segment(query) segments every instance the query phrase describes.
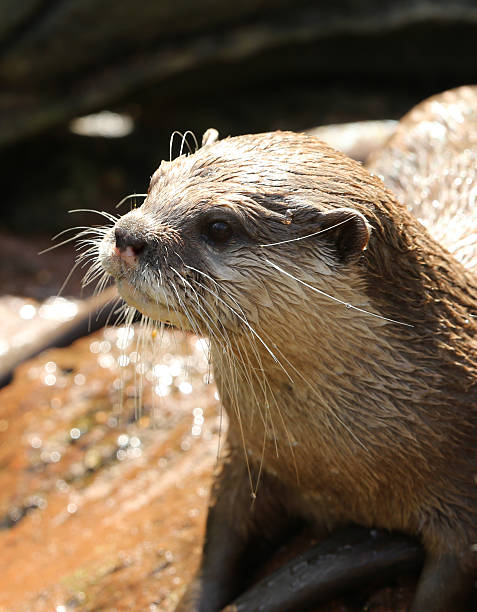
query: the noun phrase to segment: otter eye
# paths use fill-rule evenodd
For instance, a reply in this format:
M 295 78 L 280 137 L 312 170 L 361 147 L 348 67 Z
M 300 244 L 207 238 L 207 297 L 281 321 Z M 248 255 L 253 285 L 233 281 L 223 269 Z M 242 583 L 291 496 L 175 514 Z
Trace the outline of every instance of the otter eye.
M 223 245 L 231 238 L 233 234 L 233 230 L 231 226 L 226 222 L 222 221 L 216 221 L 207 225 L 205 229 L 205 235 L 208 241 L 214 244 L 219 245 Z

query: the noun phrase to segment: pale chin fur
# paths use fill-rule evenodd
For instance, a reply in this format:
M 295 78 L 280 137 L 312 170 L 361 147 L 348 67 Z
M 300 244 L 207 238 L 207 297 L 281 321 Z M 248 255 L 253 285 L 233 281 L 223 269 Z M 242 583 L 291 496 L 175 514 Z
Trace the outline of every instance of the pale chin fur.
M 164 301 L 159 301 L 158 295 L 161 290 L 160 286 L 155 288 L 155 298 L 153 299 L 129 282 L 125 277 L 119 257 L 114 252 L 114 245 L 111 238 L 107 237 L 102 242 L 99 249 L 99 261 L 106 272 L 113 276 L 119 293 L 128 305 L 134 307 L 141 313 L 156 321 L 173 325 L 182 329 L 189 329 L 190 326 L 186 317 L 167 306 L 167 300 L 164 291 Z
M 116 283 L 119 293 L 129 306 L 135 307 L 138 311 L 156 321 L 172 325 L 182 329 L 189 329 L 190 326 L 186 318 L 176 311 L 157 301 L 152 300 L 141 292 L 136 290 L 131 284 L 123 279 L 116 279 Z

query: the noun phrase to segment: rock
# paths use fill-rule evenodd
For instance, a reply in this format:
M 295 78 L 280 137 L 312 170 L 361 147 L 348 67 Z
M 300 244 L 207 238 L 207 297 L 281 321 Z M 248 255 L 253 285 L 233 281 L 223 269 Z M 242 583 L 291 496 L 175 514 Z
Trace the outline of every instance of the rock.
M 198 561 L 212 470 L 216 460 L 220 427 L 214 385 L 203 383 L 208 371 L 203 342 L 193 337 L 164 331 L 161 345 L 145 364 L 145 376 L 137 360 L 137 334 L 124 328 L 108 329 L 82 339 L 69 348 L 47 352 L 20 367 L 12 384 L 0 392 L 0 485 L 2 492 L 0 503 L 0 610 L 59 610 L 61 606 L 90 610 L 102 609 L 171 611 Z

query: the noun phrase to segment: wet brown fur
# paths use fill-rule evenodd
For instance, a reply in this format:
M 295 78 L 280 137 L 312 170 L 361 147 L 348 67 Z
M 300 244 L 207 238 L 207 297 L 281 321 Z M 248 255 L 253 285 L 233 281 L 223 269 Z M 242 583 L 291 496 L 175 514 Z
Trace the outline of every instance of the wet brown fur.
M 148 237 L 148 246 L 135 269 L 128 269 L 110 254 L 115 237 L 108 235 L 103 248 L 104 266 L 130 288 L 125 293 L 140 310 L 155 317 L 154 298 L 164 313 L 179 310 L 181 323 L 194 331 L 210 336 L 212 361 L 221 398 L 229 417 L 228 452 L 214 490 L 215 503 L 240 533 L 274 534 L 289 516 L 300 516 L 327 530 L 348 522 L 399 530 L 420 536 L 428 553 L 457 555 L 464 566 L 474 564 L 471 546 L 477 542 L 476 508 L 477 312 L 477 275 L 444 249 L 382 183 L 359 164 L 305 134 L 280 132 L 225 139 L 161 166 L 154 176 L 144 206 L 120 219 L 116 225 Z M 200 220 L 219 213 L 240 220 L 240 231 L 227 248 L 208 247 L 200 238 Z M 349 210 L 359 213 L 342 226 L 296 242 L 267 246 L 331 227 L 330 214 L 338 210 L 342 220 Z M 250 503 L 250 489 L 257 496 L 246 517 L 241 510 Z M 340 240 L 349 246 L 349 252 L 337 249 Z M 341 301 L 336 303 L 307 284 Z

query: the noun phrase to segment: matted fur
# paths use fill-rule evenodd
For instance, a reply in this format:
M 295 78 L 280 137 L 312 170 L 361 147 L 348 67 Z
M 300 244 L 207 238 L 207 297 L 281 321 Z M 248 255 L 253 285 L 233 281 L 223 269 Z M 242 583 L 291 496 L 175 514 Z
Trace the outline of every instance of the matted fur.
M 150 317 L 179 325 L 210 338 L 212 363 L 223 406 L 229 414 L 228 453 L 214 493 L 233 519 L 240 498 L 251 494 L 242 486 L 246 477 L 259 504 L 271 503 L 278 489 L 284 513 L 304 517 L 325 528 L 348 522 L 400 530 L 419 535 L 430 553 L 459 555 L 465 563 L 472 563 L 471 545 L 477 543 L 476 430 L 477 390 L 477 278 L 470 265 L 466 267 L 438 243 L 376 175 L 309 135 L 279 132 L 212 141 L 192 154 L 162 164 L 153 176 L 144 205 L 120 218 L 115 225 L 146 244 L 132 266 L 125 263 L 115 246 L 114 227 L 101 245 L 101 264 L 114 276 L 125 299 Z M 235 233 L 226 245 L 216 246 L 203 239 L 203 224 L 216 219 L 232 224 Z M 452 206 L 458 207 L 476 185 L 474 168 L 469 168 L 464 190 L 456 189 Z M 342 220 L 337 228 L 329 221 L 334 213 Z M 405 181 L 401 180 L 400 199 L 406 198 Z M 249 529 L 242 513 L 238 518 L 245 532 Z

